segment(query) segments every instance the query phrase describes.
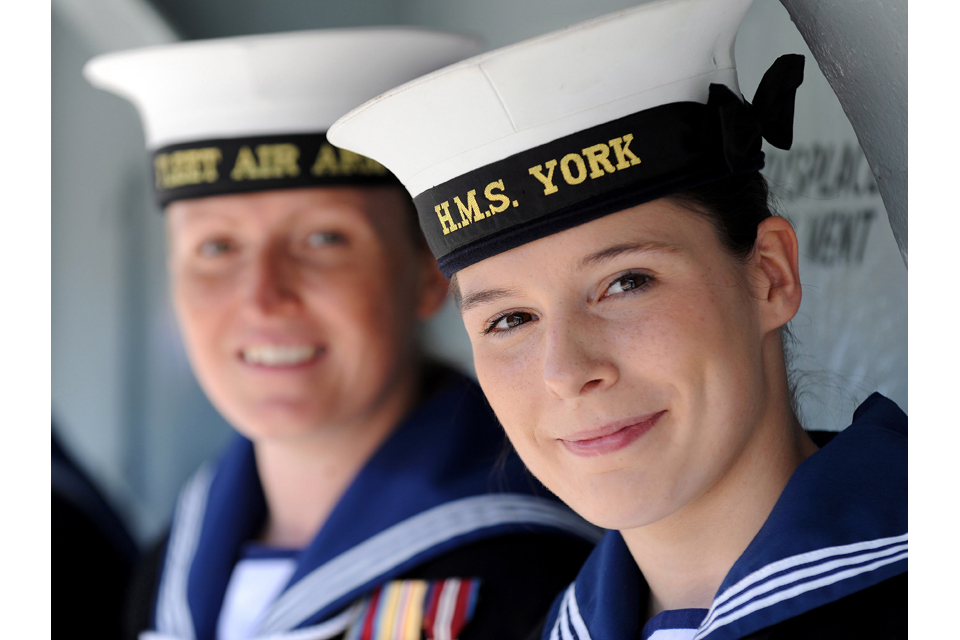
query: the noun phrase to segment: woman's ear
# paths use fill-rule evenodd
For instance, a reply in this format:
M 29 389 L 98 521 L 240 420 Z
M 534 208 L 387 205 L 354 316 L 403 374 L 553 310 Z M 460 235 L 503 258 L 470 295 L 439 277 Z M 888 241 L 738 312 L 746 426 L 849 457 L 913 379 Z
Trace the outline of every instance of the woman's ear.
M 785 218 L 773 216 L 764 220 L 758 225 L 753 262 L 759 271 L 756 286 L 761 309 L 761 328 L 765 333 L 783 326 L 794 317 L 800 306 L 802 294 L 798 267 L 799 253 L 797 236 L 792 226 Z
M 419 291 L 416 311 L 418 319 L 422 321 L 429 319 L 436 313 L 447 297 L 449 289 L 449 283 L 437 267 L 436 261 L 430 251 L 424 248 L 417 253 L 420 259 Z

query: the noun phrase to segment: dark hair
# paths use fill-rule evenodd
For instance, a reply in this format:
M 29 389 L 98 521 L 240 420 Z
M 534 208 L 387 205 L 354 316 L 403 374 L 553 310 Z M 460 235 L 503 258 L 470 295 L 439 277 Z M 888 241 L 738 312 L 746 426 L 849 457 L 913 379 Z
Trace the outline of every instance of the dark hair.
M 389 192 L 396 193 L 400 199 L 400 204 L 410 240 L 411 240 L 414 248 L 419 251 L 421 250 L 430 251 L 425 237 L 421 229 L 417 210 L 412 198 L 407 190 L 399 184 L 389 184 L 387 185 L 377 185 L 369 187 L 371 189 L 377 189 Z
M 672 194 L 668 198 L 707 217 L 713 223 L 721 243 L 733 257 L 742 262 L 746 261 L 752 254 L 757 236 L 757 227 L 763 220 L 772 216 L 769 188 L 765 178 L 758 172 L 736 175 Z
M 415 247 L 419 250 L 429 250 L 426 238 L 421 228 L 419 219 L 418 212 L 412 198 L 404 188 L 404 206 L 410 234 Z

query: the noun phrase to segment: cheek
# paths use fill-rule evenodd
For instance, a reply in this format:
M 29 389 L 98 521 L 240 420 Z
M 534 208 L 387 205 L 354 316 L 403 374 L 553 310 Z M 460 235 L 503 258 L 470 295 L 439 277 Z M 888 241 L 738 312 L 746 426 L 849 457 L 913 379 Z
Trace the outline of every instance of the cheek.
M 237 269 L 233 272 L 208 275 L 193 273 L 185 270 L 171 272 L 171 295 L 181 331 L 191 348 L 211 348 L 217 337 L 225 335 L 230 320 L 243 299 L 242 275 Z
M 738 294 L 714 288 L 701 296 L 706 302 L 696 315 L 691 309 L 691 325 L 685 335 L 690 335 L 688 354 L 699 366 L 708 379 L 707 388 L 724 388 L 726 397 L 734 399 L 747 393 L 751 388 L 755 388 L 755 376 L 762 373 L 760 354 L 760 333 L 756 315 L 751 313 L 751 302 Z
M 307 288 L 309 301 L 310 314 L 315 322 L 325 325 L 327 331 L 347 345 L 339 351 L 354 366 L 393 359 L 406 342 L 410 341 L 415 326 L 413 292 L 410 288 L 388 278 L 384 270 L 366 269 L 351 269 L 315 274 Z
M 232 294 L 231 289 L 222 282 L 215 283 L 205 279 L 186 277 L 174 277 L 171 290 L 172 299 L 180 328 L 191 349 L 209 344 L 207 338 L 216 334 L 231 304 Z
M 763 371 L 759 348 L 759 331 L 748 304 L 728 294 L 730 290 L 707 286 L 666 306 L 663 314 L 648 321 L 649 340 L 644 351 L 621 361 L 659 385 L 670 401 L 675 426 L 669 437 L 672 454 L 665 462 L 669 462 L 675 491 L 688 494 L 722 471 L 728 459 L 747 435 L 758 405 L 757 389 L 762 389 Z
M 205 391 L 213 397 L 219 397 L 228 392 L 224 371 L 234 356 L 224 344 L 230 319 L 230 296 L 225 294 L 222 288 L 197 287 L 191 283 L 173 279 L 171 294 L 179 328 L 188 358 L 194 372 Z
M 499 418 L 504 424 L 524 424 L 537 405 L 538 388 L 542 385 L 542 376 L 538 366 L 539 361 L 532 347 L 527 345 L 531 340 L 522 341 L 520 350 L 515 344 L 496 344 L 502 339 L 489 336 L 478 337 L 470 336 L 473 344 L 474 363 L 479 383 Z
M 526 345 L 522 351 L 501 349 L 476 344 L 491 338 L 471 338 L 474 344 L 474 363 L 479 383 L 513 445 L 529 468 L 539 477 L 544 455 L 536 428 L 543 418 L 545 404 L 542 366 L 533 345 Z
M 691 390 L 704 387 L 705 377 L 717 371 L 739 368 L 751 333 L 749 317 L 743 312 L 742 305 L 731 302 L 728 288 L 724 285 L 692 285 L 677 290 L 667 297 L 662 298 L 652 312 L 638 314 L 630 328 L 625 322 L 618 335 L 609 337 L 617 343 L 617 352 L 625 356 L 618 359 L 624 367 L 639 367 L 660 379 Z

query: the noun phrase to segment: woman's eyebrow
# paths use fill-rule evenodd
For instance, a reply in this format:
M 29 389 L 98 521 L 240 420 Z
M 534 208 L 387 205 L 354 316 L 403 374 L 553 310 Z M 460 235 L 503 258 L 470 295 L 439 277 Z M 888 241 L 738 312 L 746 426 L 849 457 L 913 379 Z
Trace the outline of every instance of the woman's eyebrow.
M 577 269 L 581 270 L 589 266 L 596 266 L 623 254 L 653 251 L 659 251 L 679 254 L 682 250 L 679 245 L 658 241 L 640 241 L 642 242 L 625 243 L 612 246 L 592 253 L 580 259 Z M 477 306 L 508 297 L 517 295 L 517 291 L 513 289 L 493 288 L 470 293 L 459 300 L 459 309 L 461 314 Z
M 459 302 L 459 309 L 461 314 L 477 306 L 511 296 L 517 295 L 517 291 L 513 289 L 487 289 L 465 295 Z
M 625 243 L 614 245 L 587 255 L 580 259 L 577 270 L 582 270 L 588 267 L 600 265 L 624 254 L 654 251 L 673 253 L 680 253 L 682 250 L 680 246 L 666 242 L 656 241 L 640 241 L 642 242 Z

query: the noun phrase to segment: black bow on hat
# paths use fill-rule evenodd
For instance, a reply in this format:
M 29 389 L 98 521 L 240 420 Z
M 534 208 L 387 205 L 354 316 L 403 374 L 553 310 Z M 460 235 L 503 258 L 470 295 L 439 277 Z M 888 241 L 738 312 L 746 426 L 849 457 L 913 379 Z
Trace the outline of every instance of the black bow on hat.
M 795 95 L 803 79 L 804 56 L 797 54 L 787 54 L 778 58 L 763 76 L 755 95 L 753 104 L 741 99 L 724 84 L 711 84 L 709 88 L 708 108 L 719 117 L 720 132 L 724 158 L 731 171 L 737 171 L 744 161 L 754 156 L 760 151 L 761 137 L 777 148 L 787 150 L 792 145 Z

